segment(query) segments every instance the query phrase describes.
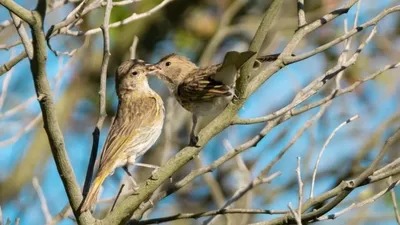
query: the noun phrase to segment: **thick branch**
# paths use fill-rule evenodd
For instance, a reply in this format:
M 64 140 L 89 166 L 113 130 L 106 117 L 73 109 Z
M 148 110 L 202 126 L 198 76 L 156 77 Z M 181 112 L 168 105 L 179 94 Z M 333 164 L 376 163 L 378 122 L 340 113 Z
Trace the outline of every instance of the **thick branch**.
M 16 3 L 12 0 L 0 0 L 0 4 L 2 5 L 15 14 L 19 17 L 26 22 L 31 25 L 35 24 L 35 18 L 31 11 L 28 10 Z
M 17 12 L 12 11 L 23 19 L 27 19 L 27 15 L 32 15 L 32 20 L 30 17 L 27 21 L 32 31 L 33 43 L 33 57 L 30 61 L 31 68 L 35 89 L 42 113 L 44 126 L 49 142 L 56 165 L 68 197 L 70 203 L 77 219 L 84 224 L 90 219 L 87 215 L 80 218 L 80 214 L 77 210 L 82 199 L 79 186 L 77 182 L 66 152 L 63 136 L 56 117 L 52 94 L 49 83 L 47 79 L 46 69 L 47 53 L 45 38 L 43 31 L 43 25 L 46 9 L 46 1 L 39 1 L 38 4 L 37 11 L 25 12 L 26 15 L 21 15 Z M 2 3 L 6 2 L 8 3 L 12 1 L 2 1 Z

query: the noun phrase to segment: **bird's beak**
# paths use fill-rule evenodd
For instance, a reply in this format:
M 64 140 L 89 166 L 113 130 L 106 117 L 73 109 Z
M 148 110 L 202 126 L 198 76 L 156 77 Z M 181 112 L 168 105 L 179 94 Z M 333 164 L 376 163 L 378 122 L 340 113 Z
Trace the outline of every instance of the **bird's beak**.
M 147 70 L 151 73 L 158 73 L 162 72 L 161 68 L 156 64 L 146 64 L 146 66 Z

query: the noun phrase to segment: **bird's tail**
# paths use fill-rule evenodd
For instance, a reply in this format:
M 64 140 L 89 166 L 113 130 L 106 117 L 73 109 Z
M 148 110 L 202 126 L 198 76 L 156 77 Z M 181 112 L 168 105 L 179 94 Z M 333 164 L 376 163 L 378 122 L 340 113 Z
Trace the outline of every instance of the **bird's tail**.
M 95 179 L 90 188 L 88 193 L 83 202 L 81 208 L 81 212 L 88 211 L 97 200 L 98 195 L 100 188 L 102 184 L 106 178 L 108 174 L 104 173 L 98 173 L 98 174 Z
M 225 56 L 223 62 L 219 71 L 215 76 L 214 79 L 221 82 L 226 85 L 231 86 L 234 84 L 237 72 L 243 65 L 245 63 L 255 54 L 255 52 L 249 51 L 238 53 L 240 52 L 233 51 L 229 51 Z

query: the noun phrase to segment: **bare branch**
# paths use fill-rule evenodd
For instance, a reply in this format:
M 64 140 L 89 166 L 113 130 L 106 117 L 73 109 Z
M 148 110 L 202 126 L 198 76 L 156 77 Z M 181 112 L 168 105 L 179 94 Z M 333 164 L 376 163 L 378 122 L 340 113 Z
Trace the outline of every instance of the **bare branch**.
M 299 203 L 298 207 L 297 212 L 298 219 L 296 219 L 297 223 L 300 225 L 302 224 L 301 219 L 302 211 L 303 193 L 303 188 L 304 184 L 303 184 L 301 176 L 301 158 L 299 157 L 297 157 L 297 166 L 296 170 L 298 182 L 298 186 L 299 188 L 298 193 Z
M 42 22 L 44 21 L 46 9 L 46 1 L 38 1 L 37 11 L 27 12 L 29 13 L 25 16 L 32 15 L 32 21 L 27 21 L 31 28 L 33 39 L 34 57 L 30 62 L 33 79 L 38 100 L 41 108 L 44 126 L 50 145 L 57 169 L 63 184 L 76 219 L 82 223 L 89 221 L 93 222 L 93 218 L 88 213 L 84 214 L 80 214 L 78 208 L 82 200 L 82 196 L 67 154 L 62 133 L 56 116 L 52 95 L 46 71 L 47 52 L 46 45 L 45 36 L 43 32 L 43 26 Z M 13 11 L 16 14 L 23 19 L 20 14 Z
M 115 22 L 109 25 L 109 28 L 113 28 L 122 26 L 132 22 L 152 15 L 161 9 L 174 0 L 163 0 L 162 2 L 150 10 L 144 13 L 137 14 L 135 13 L 128 17 L 129 18 L 124 19 L 121 21 Z M 65 34 L 75 36 L 83 36 L 92 35 L 100 32 L 102 28 L 96 28 L 86 31 L 72 31 L 67 29 L 63 31 L 58 32 L 61 34 Z
M 17 46 L 22 43 L 21 39 L 19 39 L 14 42 L 10 44 L 0 44 L 0 50 L 7 50 L 7 51 L 16 46 Z M 30 39 L 29 41 L 31 41 Z
M 33 16 L 31 11 L 28 10 L 16 3 L 12 0 L 0 0 L 0 4 L 7 8 L 11 12 L 15 14 L 23 20 L 29 24 L 32 25 L 36 22 L 34 16 Z
M 4 219 L 3 221 L 3 215 L 2 210 L 0 205 L 0 225 L 1 225 L 5 224 L 3 223 Z
M 160 223 L 177 220 L 182 219 L 197 219 L 201 217 L 211 216 L 215 215 L 224 214 L 267 214 L 271 215 L 278 214 L 283 214 L 288 212 L 286 211 L 269 210 L 259 209 L 227 209 L 223 210 L 215 210 L 206 212 L 196 213 L 192 213 L 178 214 L 166 217 L 152 219 L 140 221 L 135 223 L 136 222 L 128 223 L 133 225 L 134 224 L 142 225 L 149 224 Z
M 301 219 L 297 212 L 293 209 L 291 202 L 288 203 L 288 207 L 289 209 L 291 214 L 295 220 L 297 224 L 298 225 L 302 225 Z
M 393 205 L 394 212 L 395 214 L 396 222 L 400 225 L 400 214 L 398 209 L 397 202 L 396 194 L 394 190 L 395 189 L 392 189 L 390 190 L 391 194 L 391 198 Z M 390 184 L 391 182 L 392 184 L 392 180 L 390 176 L 389 179 L 389 186 Z
M 139 40 L 140 39 L 136 36 L 134 36 L 131 47 L 129 48 L 130 56 L 131 59 L 135 59 L 136 57 L 136 51 Z
M 44 215 L 46 223 L 47 224 L 51 223 L 52 219 L 52 217 L 49 210 L 46 200 L 46 199 L 43 192 L 38 180 L 37 177 L 34 177 L 32 180 L 33 187 L 34 187 L 38 195 L 39 199 L 39 200 L 41 204 L 42 211 Z
M 304 0 L 298 0 L 297 3 L 298 19 L 298 28 L 302 27 L 307 24 L 304 10 Z
M 99 96 L 99 101 L 100 109 L 99 107 L 100 114 L 95 128 L 92 134 L 93 136 L 93 141 L 91 153 L 88 166 L 84 185 L 83 190 L 83 196 L 86 197 L 90 187 L 93 175 L 94 167 L 97 156 L 99 141 L 100 131 L 103 125 L 103 123 L 107 115 L 106 112 L 106 86 L 107 72 L 110 55 L 111 55 L 110 50 L 109 25 L 110 18 L 112 7 L 112 0 L 107 0 L 107 4 L 104 19 L 103 25 L 101 26 L 103 33 L 104 44 L 103 55 L 103 59 L 101 69 L 100 85 Z
M 369 43 L 376 33 L 377 30 L 375 26 L 369 35 L 366 40 L 362 42 L 356 51 L 349 60 L 345 62 L 341 62 L 327 71 L 324 75 L 317 78 L 311 82 L 304 88 L 299 92 L 296 95 L 293 100 L 290 104 L 275 112 L 268 115 L 257 118 L 244 119 L 240 119 L 236 118 L 233 122 L 233 124 L 250 124 L 263 122 L 271 120 L 277 118 L 282 115 L 283 115 L 297 106 L 317 93 L 328 81 L 332 79 L 342 71 L 355 63 L 361 52 L 365 47 Z M 332 97 L 337 95 L 337 90 L 334 90 Z
M 354 179 L 348 181 L 344 181 L 339 185 L 333 189 L 326 192 L 314 198 L 310 199 L 303 204 L 303 210 L 302 220 L 305 221 L 316 219 L 327 212 L 333 208 L 338 204 L 355 189 L 360 186 L 364 185 L 371 182 L 369 176 L 373 174 L 373 172 L 379 163 L 389 150 L 391 145 L 400 138 L 400 127 L 394 134 L 390 136 L 381 150 L 378 155 L 366 170 Z M 253 225 L 266 225 L 285 224 L 289 224 L 295 222 L 294 217 L 290 214 L 286 214 L 286 215 L 272 220 L 267 222 L 260 222 Z M 311 212 L 304 213 L 314 205 L 322 203 L 329 199 L 333 199 L 321 207 Z
M 121 0 L 123 1 L 113 2 L 112 5 L 115 6 L 123 6 L 133 3 L 143 1 L 141 0 Z
M 333 214 L 322 216 L 318 218 L 317 217 L 317 221 L 327 220 L 330 219 L 335 219 L 340 216 L 354 209 L 363 207 L 364 206 L 368 204 L 370 204 L 374 202 L 388 192 L 393 190 L 393 188 L 400 184 L 400 180 L 398 180 L 398 181 L 390 183 L 389 186 L 375 195 L 361 202 L 357 203 L 353 203 L 348 207 L 340 211 Z
M 0 95 L 0 113 L 2 110 L 2 108 L 7 95 L 8 86 L 11 79 L 12 73 L 13 73 L 13 69 L 11 69 L 7 74 L 3 81 L 3 83 Z M 14 54 L 13 53 L 15 52 L 12 52 L 10 56 L 10 58 L 12 58 Z
M 351 122 L 359 118 L 359 117 L 360 116 L 356 115 L 345 121 L 335 128 L 326 141 L 323 146 L 318 156 L 313 172 L 311 186 L 310 194 L 310 198 L 313 198 L 314 188 L 316 177 L 317 169 L 323 154 L 327 146 L 330 142 L 339 129 Z
M 361 25 L 356 27 L 349 31 L 345 34 L 323 45 L 318 47 L 311 51 L 303 54 L 292 57 L 288 57 L 284 59 L 284 64 L 288 64 L 300 61 L 305 59 L 322 52 L 335 45 L 351 37 L 365 29 L 372 26 L 376 26 L 382 19 L 391 14 L 395 12 L 400 11 L 400 5 L 398 6 L 392 7 L 385 10 L 377 15 L 377 16 Z
M 13 20 L 13 22 L 19 35 L 24 46 L 24 48 L 27 53 L 29 59 L 31 60 L 33 57 L 33 49 L 32 44 L 21 21 L 19 17 L 14 14 L 15 13 L 10 12 L 10 14 Z
M 0 76 L 7 72 L 17 64 L 25 58 L 27 57 L 27 55 L 26 51 L 23 51 L 17 56 L 12 59 L 7 63 L 2 65 L 0 68 Z

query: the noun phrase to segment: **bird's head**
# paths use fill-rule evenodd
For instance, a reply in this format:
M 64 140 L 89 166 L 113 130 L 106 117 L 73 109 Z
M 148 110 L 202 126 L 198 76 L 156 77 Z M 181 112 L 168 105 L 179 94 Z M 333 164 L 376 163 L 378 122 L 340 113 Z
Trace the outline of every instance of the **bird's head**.
M 118 67 L 116 75 L 116 89 L 119 96 L 124 93 L 127 93 L 137 91 L 145 91 L 150 89 L 148 83 L 147 76 L 151 71 L 145 63 L 144 61 L 136 59 L 131 59 L 124 62 Z
M 193 70 L 198 67 L 186 57 L 181 55 L 173 53 L 164 57 L 158 62 L 154 64 L 149 64 L 148 69 L 153 73 L 166 82 L 169 87 L 175 87 L 180 84 L 185 77 Z

